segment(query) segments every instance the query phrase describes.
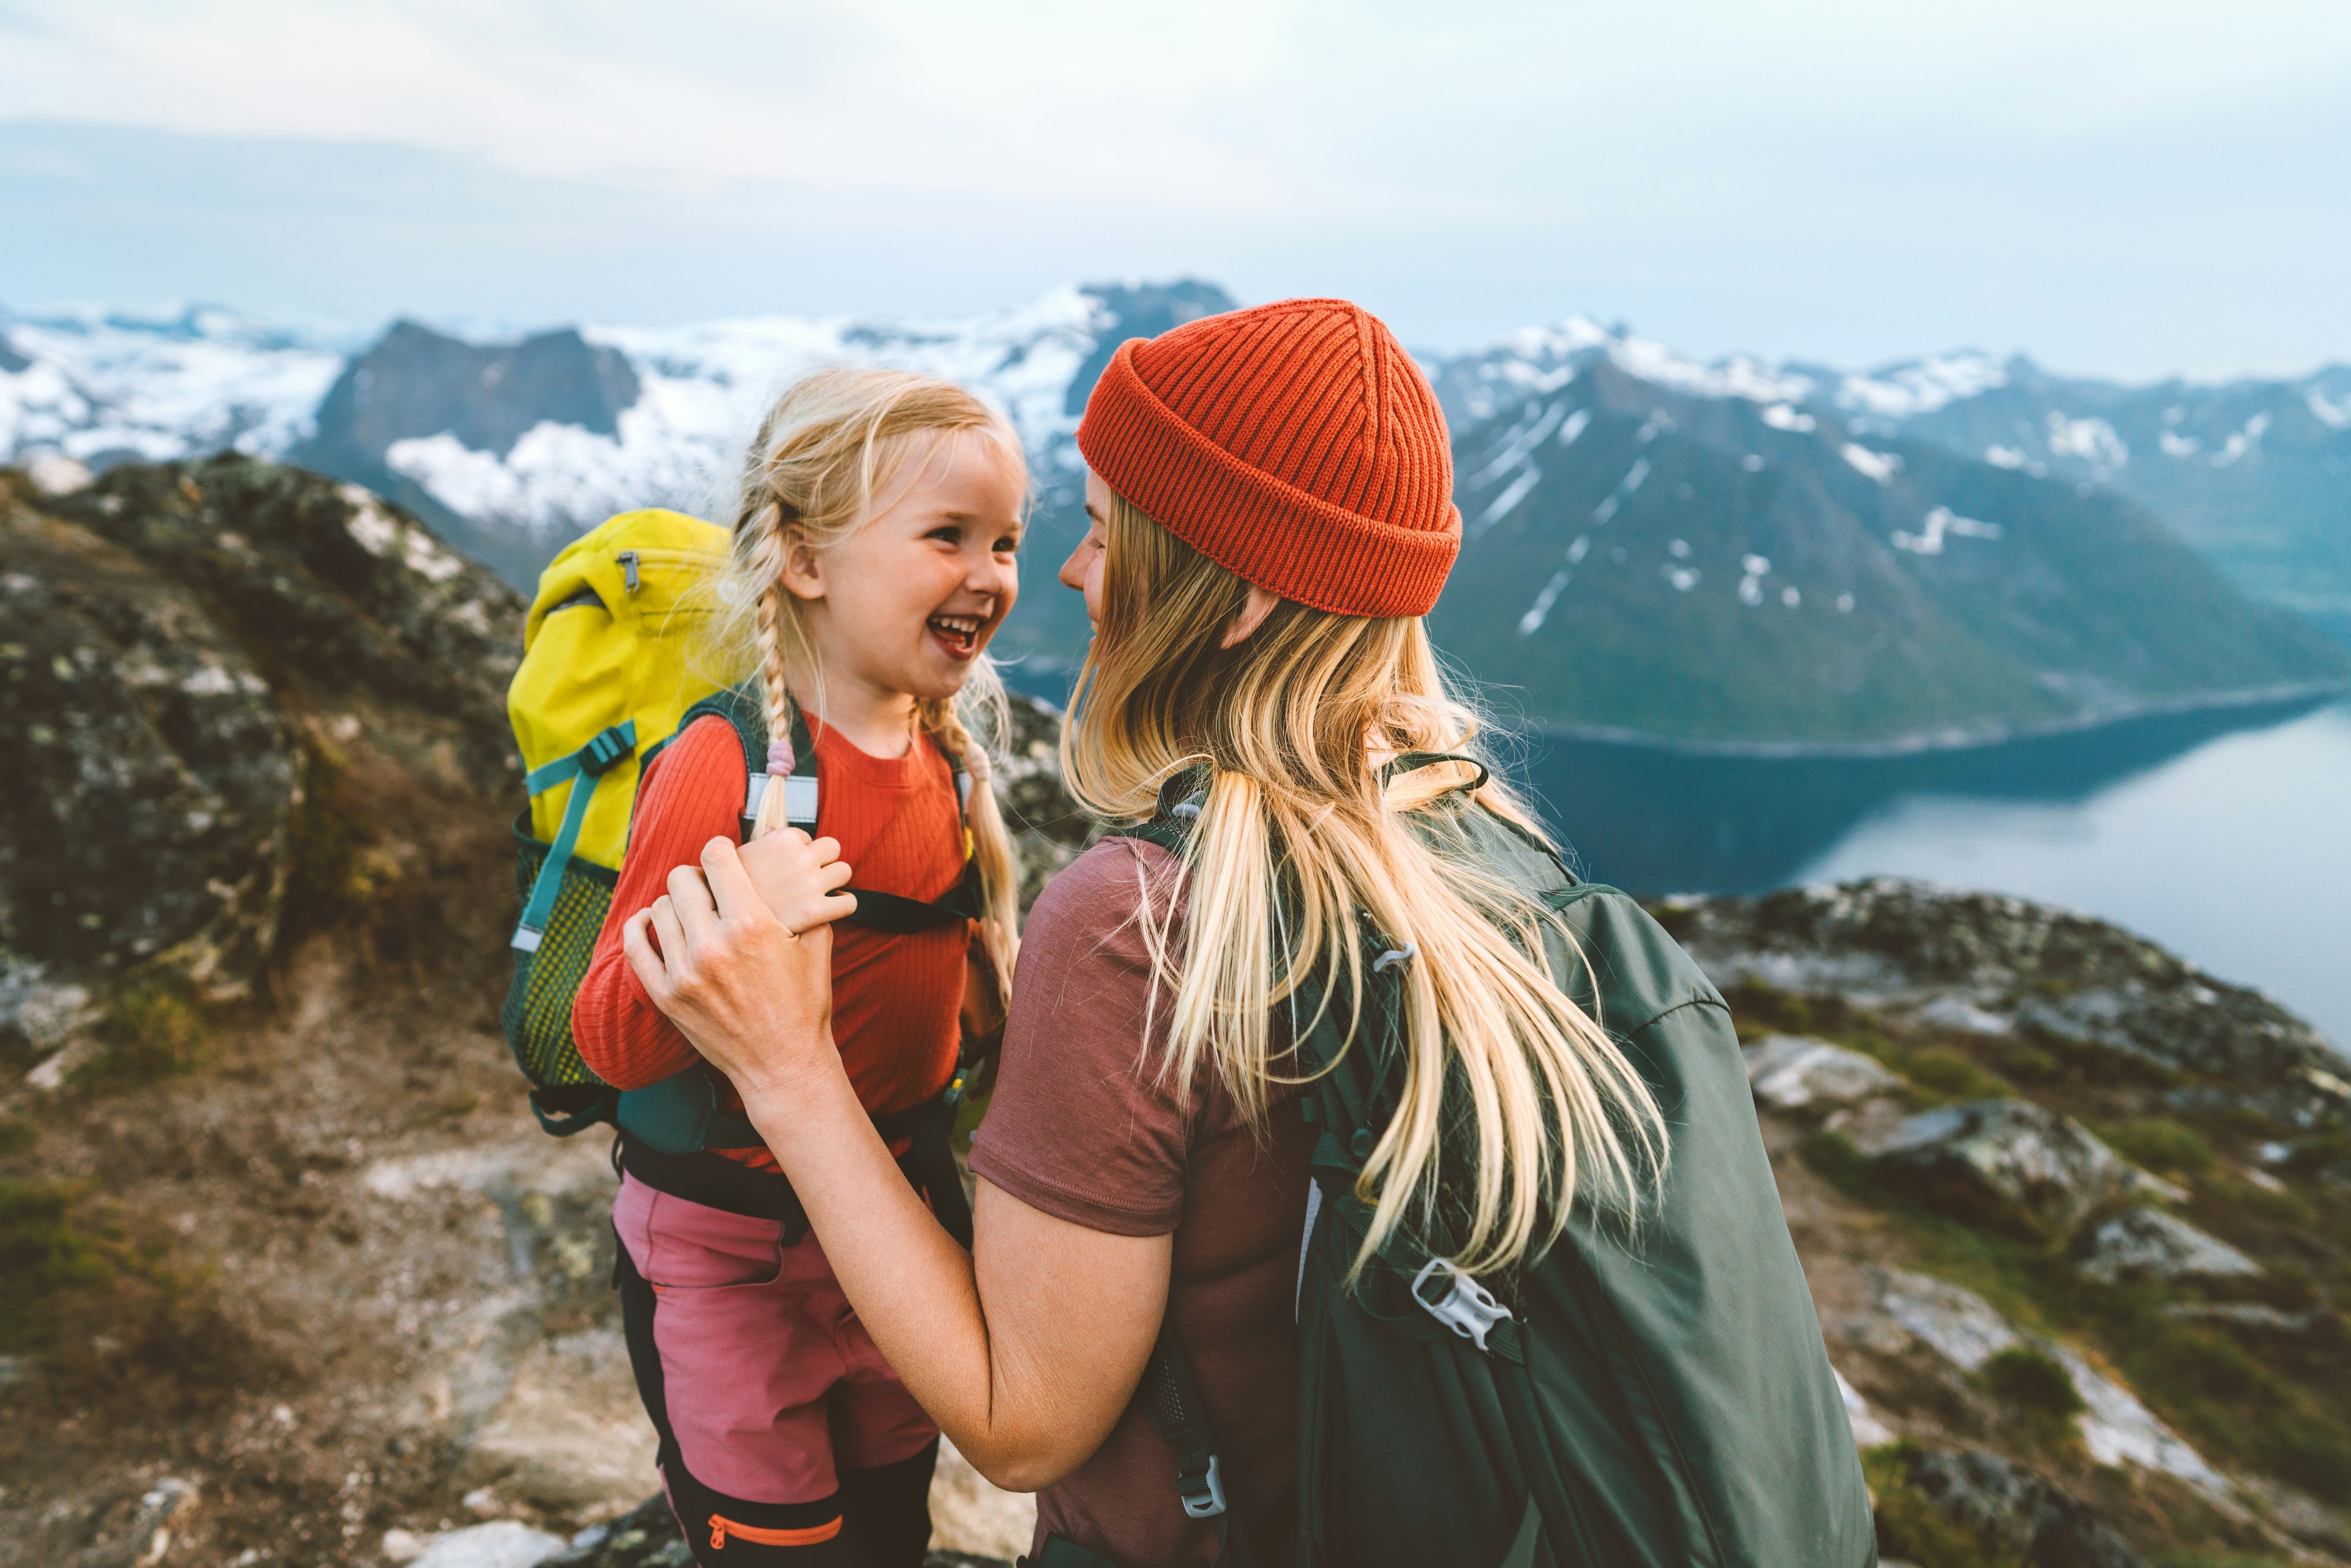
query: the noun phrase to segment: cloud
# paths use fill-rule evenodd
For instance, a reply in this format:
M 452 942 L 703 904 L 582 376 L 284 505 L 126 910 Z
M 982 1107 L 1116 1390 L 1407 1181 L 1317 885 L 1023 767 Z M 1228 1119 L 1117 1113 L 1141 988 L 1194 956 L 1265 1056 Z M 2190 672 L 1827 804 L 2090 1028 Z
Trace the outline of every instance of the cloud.
M 770 5 L 677 0 L 656 10 L 542 0 L 50 0 L 17 5 L 31 25 L 0 52 L 0 100 L 24 120 L 0 138 L 0 195 L 39 194 L 52 227 L 0 242 L 0 295 L 45 298 L 58 277 L 116 276 L 122 256 L 84 266 L 75 249 L 124 245 L 141 204 L 207 235 L 208 277 L 392 308 L 437 308 L 469 287 L 481 310 L 588 309 L 649 319 L 767 298 L 793 308 L 966 308 L 975 293 L 1102 273 L 1210 271 L 1247 293 L 1348 288 L 1377 300 L 1424 342 L 1452 342 L 1577 308 L 1622 313 L 1687 346 L 1866 359 L 1973 340 L 2102 370 L 2231 369 L 2351 350 L 2351 312 L 2321 261 L 2351 249 L 2340 147 L 2351 139 L 2351 11 L 2329 1 L 2229 13 L 2170 3 L 1888 7 L 1861 1 L 1441 6 L 1367 0 L 1211 0 L 1153 8 L 1048 0 L 835 0 Z M 290 275 L 277 251 L 317 249 L 295 216 L 307 202 L 368 256 L 358 274 Z M 69 201 L 23 158 L 81 161 L 103 192 Z M 198 267 L 183 244 L 140 276 Z M 634 295 L 606 256 L 643 257 Z

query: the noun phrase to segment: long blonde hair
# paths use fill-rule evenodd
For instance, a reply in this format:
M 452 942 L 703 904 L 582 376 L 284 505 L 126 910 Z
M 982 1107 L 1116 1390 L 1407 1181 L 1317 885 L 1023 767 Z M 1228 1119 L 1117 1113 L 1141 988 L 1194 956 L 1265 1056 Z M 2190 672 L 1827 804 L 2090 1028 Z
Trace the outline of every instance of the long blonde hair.
M 738 486 L 729 561 L 715 585 L 720 612 L 713 624 L 726 666 L 755 671 L 770 737 L 789 737 L 795 706 L 787 677 L 795 665 L 809 672 L 821 704 L 822 674 L 802 603 L 780 580 L 795 541 L 822 551 L 842 543 L 864 525 L 943 437 L 970 432 L 1001 442 L 1015 457 L 1022 453 L 1019 436 L 1002 415 L 967 390 L 934 377 L 882 369 L 827 368 L 810 373 L 787 389 L 767 415 L 747 454 Z M 993 661 L 982 653 L 956 698 L 917 701 L 916 725 L 970 774 L 968 823 L 983 890 L 982 938 L 1007 997 L 1018 950 L 1019 862 L 992 788 L 988 752 L 981 743 L 1008 735 L 1008 704 Z M 762 799 L 755 834 L 780 824 L 783 790 L 770 788 Z
M 1514 1266 L 1556 1238 L 1577 1198 L 1629 1213 L 1664 1166 L 1665 1124 L 1644 1082 L 1604 1029 L 1562 992 L 1542 963 L 1540 924 L 1558 917 L 1405 820 L 1477 778 L 1465 765 L 1437 765 L 1381 784 L 1377 759 L 1413 751 L 1478 755 L 1479 725 L 1452 695 L 1420 619 L 1346 617 L 1281 601 L 1253 633 L 1228 651 L 1219 641 L 1248 596 L 1242 580 L 1114 495 L 1109 507 L 1101 623 L 1080 676 L 1061 752 L 1070 790 L 1090 811 L 1118 821 L 1148 816 L 1168 778 L 1205 763 L 1210 782 L 1185 857 L 1189 902 L 1179 963 L 1167 924 L 1139 915 L 1173 995 L 1161 1070 L 1188 1087 L 1207 1060 L 1244 1114 L 1262 1117 L 1271 1085 L 1298 1081 L 1276 1060 L 1274 1009 L 1311 981 L 1350 1020 L 1364 983 L 1357 910 L 1415 957 L 1402 967 L 1404 1065 L 1399 1107 L 1366 1162 L 1356 1193 L 1374 1208 L 1358 1268 L 1403 1224 L 1447 1236 L 1454 1261 L 1473 1273 Z M 1477 805 L 1532 831 L 1531 818 L 1495 774 L 1470 796 Z M 1466 1133 L 1468 1172 L 1446 1169 Z

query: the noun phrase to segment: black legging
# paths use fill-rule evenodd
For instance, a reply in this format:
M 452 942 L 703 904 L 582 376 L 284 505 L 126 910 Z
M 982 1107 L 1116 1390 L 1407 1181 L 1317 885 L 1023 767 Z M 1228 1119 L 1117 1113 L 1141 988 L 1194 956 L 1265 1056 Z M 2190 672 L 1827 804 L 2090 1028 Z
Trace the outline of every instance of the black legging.
M 927 1498 L 939 1448 L 936 1440 L 907 1458 L 884 1467 L 838 1469 L 839 1488 L 832 1496 L 807 1503 L 765 1503 L 733 1498 L 707 1487 L 685 1470 L 667 1415 L 664 1377 L 652 1330 L 659 1296 L 638 1271 L 616 1234 L 613 1281 L 621 1296 L 624 1337 L 642 1400 L 659 1438 L 658 1458 L 670 1504 L 696 1563 L 704 1568 L 922 1568 L 932 1531 Z M 786 1546 L 727 1532 L 726 1525 L 746 1526 L 761 1532 L 819 1533 L 839 1521 L 831 1537 Z

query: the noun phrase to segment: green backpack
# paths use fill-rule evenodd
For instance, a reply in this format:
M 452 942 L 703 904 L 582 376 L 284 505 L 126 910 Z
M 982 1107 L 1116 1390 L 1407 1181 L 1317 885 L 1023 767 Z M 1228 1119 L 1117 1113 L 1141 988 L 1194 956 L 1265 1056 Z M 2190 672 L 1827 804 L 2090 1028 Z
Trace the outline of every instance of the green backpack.
M 1399 1234 L 1351 1289 L 1345 1281 L 1371 1216 L 1354 1184 L 1392 1110 L 1400 968 L 1414 954 L 1367 932 L 1365 1016 L 1357 1048 L 1341 1055 L 1344 1024 L 1328 1016 L 1300 1044 L 1306 1071 L 1339 1064 L 1312 1082 L 1301 1109 L 1316 1133 L 1298 1295 L 1298 1568 L 1867 1568 L 1877 1561 L 1871 1507 L 1845 1411 L 1773 1182 L 1729 1011 L 1712 984 L 1633 898 L 1578 881 L 1548 846 L 1457 793 L 1413 819 L 1557 912 L 1576 943 L 1546 931 L 1546 958 L 1563 989 L 1605 1024 L 1643 1075 L 1667 1118 L 1671 1143 L 1667 1180 L 1635 1232 L 1579 1206 L 1559 1242 L 1512 1280 L 1472 1279 Z M 1164 1332 L 1137 1397 L 1177 1458 L 1176 1488 L 1188 1515 L 1217 1521 L 1224 1563 L 1242 1568 L 1264 1559 L 1228 1524 L 1226 1470 L 1203 1421 L 1181 1346 Z M 1125 832 L 1181 854 L 1199 809 L 1176 784 L 1152 821 Z M 1109 1568 L 1097 1554 L 1054 1538 L 1036 1568 Z M 1416 753 L 1395 771 L 1437 760 Z

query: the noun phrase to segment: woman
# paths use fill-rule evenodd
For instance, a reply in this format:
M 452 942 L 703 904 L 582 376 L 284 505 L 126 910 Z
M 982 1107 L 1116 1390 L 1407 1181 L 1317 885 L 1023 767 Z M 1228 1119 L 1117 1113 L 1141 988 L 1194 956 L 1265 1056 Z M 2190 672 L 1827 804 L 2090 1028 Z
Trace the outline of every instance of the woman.
M 1528 1276 L 1574 1216 L 1614 1215 L 1623 1250 L 1664 1242 L 1656 1270 L 1690 1285 L 1665 1315 L 1708 1380 L 1734 1383 L 1743 1332 L 1733 1294 L 1802 1295 L 1724 1019 L 1710 1026 L 1702 1084 L 1659 1073 L 1640 1030 L 1605 1032 L 1530 953 L 1547 914 L 1442 829 L 1463 811 L 1533 840 L 1526 814 L 1475 758 L 1475 724 L 1447 692 L 1422 623 L 1460 545 L 1444 422 L 1424 377 L 1379 321 L 1343 301 L 1304 299 L 1212 318 L 1120 350 L 1092 394 L 1077 439 L 1089 465 L 1089 534 L 1062 570 L 1097 628 L 1062 746 L 1066 778 L 1081 803 L 1114 822 L 1152 818 L 1165 786 L 1188 825 L 1178 853 L 1134 837 L 1105 839 L 1052 883 L 1029 917 L 992 1108 L 976 1140 L 977 1244 L 967 1256 L 933 1221 L 860 1110 L 828 1035 L 824 928 L 789 932 L 762 904 L 722 839 L 627 931 L 627 954 L 653 999 L 729 1078 L 801 1200 L 851 1303 L 909 1389 L 981 1472 L 1012 1490 L 1041 1490 L 1040 1534 L 1056 1560 L 1158 1568 L 1216 1556 L 1221 1533 L 1178 1501 L 1173 1457 L 1134 1396 L 1164 1322 L 1190 1361 L 1238 1531 L 1260 1564 L 1290 1562 L 1299 1532 L 1293 1406 L 1313 1131 L 1300 1113 L 1300 997 L 1332 997 L 1345 1014 L 1391 965 L 1400 1079 L 1378 1135 L 1358 1134 L 1364 1263 L 1405 1230 L 1445 1236 L 1443 1256 L 1468 1275 Z M 1858 1475 L 1806 1302 L 1792 1385 L 1752 1400 L 1751 1430 L 1833 1431 L 1846 1447 L 1824 1485 L 1842 1511 L 1807 1555 L 1739 1549 L 1740 1521 L 1699 1520 L 1710 1541 L 1672 1559 L 1855 1567 L 1871 1556 Z M 1726 1275 L 1676 1242 L 1684 1186 L 1728 1168 L 1731 1180 L 1692 1190 L 1768 1219 Z M 1725 1103 L 1737 1086 L 1732 1161 L 1683 1161 L 1677 1128 Z M 1676 952 L 1681 1013 L 1721 1004 Z M 803 848 L 802 878 L 829 888 L 842 879 L 822 842 Z M 1510 1560 L 1537 1562 L 1532 1504 Z M 1366 928 L 1391 935 L 1376 966 L 1361 958 Z M 1577 1558 L 1544 1509 L 1548 1555 Z M 1780 1508 L 1769 1487 L 1747 1486 L 1740 1508 Z

